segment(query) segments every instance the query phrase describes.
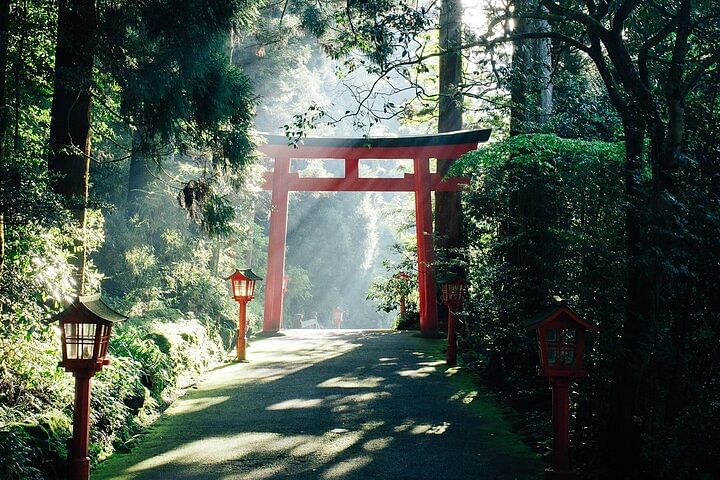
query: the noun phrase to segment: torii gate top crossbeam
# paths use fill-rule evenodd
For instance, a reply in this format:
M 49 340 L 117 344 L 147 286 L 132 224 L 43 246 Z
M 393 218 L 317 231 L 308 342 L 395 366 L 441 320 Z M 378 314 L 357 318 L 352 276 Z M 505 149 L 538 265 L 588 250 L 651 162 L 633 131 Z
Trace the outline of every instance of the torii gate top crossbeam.
M 485 142 L 489 137 L 491 129 L 454 132 L 434 135 L 406 137 L 376 138 L 326 138 L 312 137 L 303 139 L 297 146 L 288 145 L 286 137 L 279 135 L 266 135 L 267 143 L 258 147 L 260 151 L 271 157 L 285 159 L 337 159 L 345 162 L 345 176 L 338 178 L 305 178 L 296 173 L 282 171 L 268 172 L 265 176 L 265 190 L 272 190 L 279 187 L 278 180 L 288 191 L 377 191 L 381 192 L 396 191 L 414 192 L 417 188 L 413 174 L 407 174 L 402 178 L 360 178 L 358 163 L 360 159 L 409 159 L 426 161 L 430 158 L 454 159 L 471 150 L 475 150 L 480 142 Z M 467 183 L 467 179 L 453 178 L 444 178 L 433 173 L 429 175 L 429 191 L 458 191 L 462 183 Z
M 491 129 L 483 129 L 444 133 L 431 135 L 398 137 L 336 138 L 308 137 L 301 140 L 296 147 L 288 144 L 287 137 L 280 135 L 263 135 L 268 143 L 257 147 L 262 152 L 272 158 L 279 157 L 305 159 L 344 159 L 348 158 L 369 159 L 457 158 L 468 151 L 475 150 L 479 144 L 488 141 Z

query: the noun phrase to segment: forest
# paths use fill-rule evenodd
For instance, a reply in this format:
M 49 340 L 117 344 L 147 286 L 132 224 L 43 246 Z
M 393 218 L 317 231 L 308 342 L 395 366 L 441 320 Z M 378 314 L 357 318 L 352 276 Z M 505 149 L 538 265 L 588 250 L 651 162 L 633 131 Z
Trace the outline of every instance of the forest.
M 537 345 L 524 323 L 557 295 L 601 329 L 587 338 L 587 378 L 571 387 L 572 460 L 585 479 L 720 479 L 720 139 L 720 3 L 714 0 L 49 0 L 0 0 L 0 479 L 63 479 L 73 416 L 73 379 L 58 366 L 60 343 L 54 317 L 78 295 L 100 292 L 107 303 L 130 318 L 115 329 L 108 348 L 112 362 L 93 379 L 90 458 L 93 464 L 134 447 L 142 434 L 180 394 L 233 350 L 237 307 L 228 291 L 227 275 L 241 267 L 265 276 L 271 199 L 261 185 L 271 161 L 257 152 L 263 132 L 285 134 L 290 145 L 308 136 L 398 136 L 493 128 L 491 140 L 459 159 L 433 159 L 436 173 L 470 178 L 464 192 L 436 192 L 433 201 L 435 270 L 465 276 L 470 290 L 458 327 L 460 363 L 515 416 L 524 440 L 549 463 L 551 402 L 547 382 L 536 375 Z M 297 192 L 291 196 L 287 243 L 285 321 L 292 328 L 296 315 L 317 313 L 320 323 L 330 328 L 333 307 L 345 310 L 347 328 L 412 328 L 418 324 L 417 261 L 412 194 Z M 362 163 L 365 175 L 398 176 L 413 169 L 410 161 Z M 305 162 L 292 167 L 308 176 L 337 176 L 333 161 Z M 260 331 L 263 311 L 263 283 L 248 310 L 250 334 Z M 447 310 L 440 308 L 440 324 L 445 325 Z

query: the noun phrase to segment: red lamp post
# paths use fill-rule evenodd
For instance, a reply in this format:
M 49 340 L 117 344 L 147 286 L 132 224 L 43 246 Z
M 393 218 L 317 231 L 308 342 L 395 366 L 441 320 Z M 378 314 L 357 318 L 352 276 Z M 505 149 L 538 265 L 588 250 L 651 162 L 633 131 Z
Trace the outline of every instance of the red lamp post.
M 67 371 L 72 372 L 75 378 L 75 393 L 73 423 L 73 433 L 68 456 L 68 480 L 89 480 L 89 460 L 88 455 L 89 433 L 89 415 L 91 387 L 91 378 L 105 365 L 110 364 L 106 357 L 109 339 L 113 324 L 128 318 L 108 307 L 101 299 L 100 294 L 78 297 L 69 307 L 55 317 L 59 321 L 61 337 L 62 361 L 58 364 Z
M 460 277 L 442 284 L 442 297 L 443 303 L 448 307 L 448 320 L 446 362 L 448 366 L 457 366 L 457 333 L 455 312 L 462 307 L 467 290 L 466 282 Z
M 232 297 L 239 303 L 239 313 L 236 350 L 236 360 L 241 361 L 246 361 L 247 331 L 247 322 L 246 311 L 247 303 L 252 300 L 254 296 L 255 282 L 263 279 L 249 269 L 237 270 L 227 278 L 231 283 Z
M 406 310 L 406 301 L 407 301 L 405 292 L 403 291 L 400 296 L 399 307 L 401 318 L 404 314 Z M 396 274 L 395 273 L 394 277 L 403 283 L 407 283 L 410 279 L 410 275 L 404 272 L 400 272 Z
M 583 364 L 587 330 L 599 330 L 596 325 L 581 318 L 560 299 L 555 299 L 555 305 L 531 319 L 528 324 L 528 329 L 535 329 L 537 334 L 541 367 L 538 368 L 538 373 L 548 378 L 552 389 L 553 429 L 553 466 L 545 470 L 545 480 L 573 480 L 577 477 L 570 467 L 569 456 L 569 386 L 573 381 L 587 375 Z

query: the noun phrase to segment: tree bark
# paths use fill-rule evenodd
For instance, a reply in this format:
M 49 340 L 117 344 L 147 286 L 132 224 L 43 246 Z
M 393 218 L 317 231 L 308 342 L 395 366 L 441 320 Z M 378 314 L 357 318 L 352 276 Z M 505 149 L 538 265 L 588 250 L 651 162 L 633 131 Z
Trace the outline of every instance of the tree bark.
M 641 116 L 627 113 L 623 118 L 626 155 L 625 183 L 626 213 L 625 227 L 628 262 L 627 278 L 626 317 L 623 329 L 621 350 L 613 368 L 613 379 L 604 448 L 605 466 L 613 466 L 607 475 L 614 478 L 631 478 L 637 470 L 640 461 L 641 427 L 638 421 L 639 407 L 638 402 L 643 370 L 649 356 L 650 340 L 648 336 L 651 319 L 647 308 L 654 303 L 649 298 L 653 280 L 649 267 L 643 260 L 645 226 L 643 220 L 643 212 L 647 204 L 641 181 L 643 165 L 643 144 L 645 126 Z
M 441 50 L 447 52 L 439 58 L 439 102 L 438 133 L 462 130 L 462 95 L 459 90 L 462 80 L 462 57 L 459 48 L 462 41 L 462 0 L 443 0 L 441 9 L 439 33 Z M 435 247 L 452 257 L 454 249 L 463 247 L 462 232 L 461 199 L 460 192 L 435 192 Z M 455 159 L 437 159 L 437 174 L 446 175 Z
M 0 170 L 4 175 L 7 171 L 7 153 L 6 149 L 7 141 L 7 134 L 10 123 L 10 115 L 6 89 L 9 34 L 10 0 L 0 0 Z M 5 211 L 6 191 L 5 179 L 0 182 L 0 199 L 0 275 L 3 270 L 5 254 Z
M 517 39 L 513 41 L 512 69 L 510 91 L 511 97 L 510 134 L 515 135 L 534 132 L 547 123 L 552 113 L 553 99 L 551 38 L 521 39 L 522 34 L 550 32 L 550 25 L 547 20 L 523 18 L 527 14 L 538 11 L 546 11 L 540 5 L 538 0 L 515 0 L 514 4 L 516 15 L 513 34 Z
M 535 111 L 533 117 L 534 123 L 539 127 L 546 124 L 551 117 L 553 105 L 552 61 L 551 48 L 551 40 L 548 38 L 539 38 L 533 40 L 533 44 L 532 55 L 533 59 L 532 63 L 534 78 Z M 542 19 L 535 19 L 531 24 L 531 31 L 538 33 L 551 31 L 549 21 Z M 533 8 L 540 8 L 536 3 Z
M 48 166 L 54 191 L 65 199 L 66 205 L 72 212 L 80 232 L 75 243 L 75 277 L 77 294 L 84 294 L 85 280 L 86 250 L 84 239 L 86 225 L 90 156 L 91 92 L 97 25 L 96 13 L 94 0 L 59 0 L 58 5 L 58 20 L 54 79 L 49 142 L 50 149 Z
M 510 87 L 510 98 L 511 102 L 510 113 L 510 135 L 512 136 L 527 133 L 526 123 L 527 119 L 527 96 L 528 60 L 526 40 L 520 39 L 519 36 L 528 32 L 527 21 L 522 15 L 528 11 L 528 0 L 515 0 L 513 3 L 516 16 L 512 34 L 516 38 L 512 45 L 513 49 L 512 56 Z
M 130 160 L 130 166 L 128 178 L 128 188 L 126 206 L 126 213 L 128 219 L 139 213 L 143 202 L 147 197 L 151 181 L 151 176 L 146 163 L 142 132 L 138 128 L 133 132 L 132 147 L 132 152 Z
M 506 236 L 515 240 L 507 243 L 506 260 L 517 273 L 517 284 L 512 286 L 521 300 L 518 306 L 520 315 L 531 314 L 543 305 L 549 293 L 546 279 L 551 278 L 552 266 L 555 260 L 547 250 L 538 251 L 539 246 L 545 243 L 549 234 L 549 217 L 545 214 L 551 207 L 547 202 L 553 199 L 547 192 L 547 178 L 542 177 L 540 169 L 533 165 L 523 166 L 513 165 L 510 178 L 517 186 L 510 194 L 508 200 L 508 220 L 500 229 Z M 511 77 L 511 105 L 510 136 L 535 132 L 548 121 L 552 110 L 552 91 L 550 38 L 518 39 L 513 42 L 513 51 Z M 525 16 L 540 9 L 538 0 L 515 0 L 514 5 L 517 17 L 513 33 L 517 38 L 524 34 L 550 31 L 548 21 L 525 18 Z

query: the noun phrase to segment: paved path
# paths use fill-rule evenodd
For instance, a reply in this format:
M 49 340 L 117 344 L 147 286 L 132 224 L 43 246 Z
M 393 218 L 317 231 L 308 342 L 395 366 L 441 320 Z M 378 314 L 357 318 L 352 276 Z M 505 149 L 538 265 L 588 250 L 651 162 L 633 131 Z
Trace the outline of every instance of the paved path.
M 250 480 L 291 478 L 296 479 L 388 479 L 397 480 L 480 479 L 540 479 L 543 466 L 510 430 L 494 403 L 476 390 L 466 376 L 444 366 L 439 356 L 442 341 L 423 339 L 408 333 L 368 331 L 290 330 L 282 336 L 254 341 L 248 353 L 251 363 L 225 365 L 209 373 L 199 387 L 177 401 L 130 454 L 115 454 L 93 473 L 92 479 L 151 479 L 174 480 L 197 479 Z

